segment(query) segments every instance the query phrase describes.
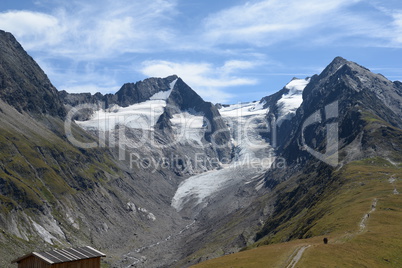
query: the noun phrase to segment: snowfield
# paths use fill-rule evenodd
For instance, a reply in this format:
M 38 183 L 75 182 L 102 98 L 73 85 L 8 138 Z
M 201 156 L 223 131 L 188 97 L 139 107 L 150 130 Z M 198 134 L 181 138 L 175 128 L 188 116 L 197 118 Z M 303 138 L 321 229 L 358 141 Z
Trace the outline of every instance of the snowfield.
M 294 79 L 285 86 L 289 90 L 288 94 L 283 95 L 281 99 L 278 102 L 279 111 L 277 121 L 279 126 L 283 120 L 290 119 L 296 112 L 296 111 L 300 106 L 303 100 L 302 95 L 304 89 L 310 81 L 310 77 L 305 79 Z
M 91 130 L 110 131 L 120 124 L 132 128 L 151 130 L 164 111 L 164 107 L 166 107 L 166 100 L 151 100 L 136 104 L 126 107 L 122 107 L 115 105 L 108 109 L 97 110 L 88 121 L 75 121 L 78 125 L 85 129 Z
M 90 119 L 86 121 L 75 121 L 78 125 L 85 129 L 90 130 L 109 131 L 115 129 L 116 125 L 124 125 L 130 128 L 142 129 L 147 130 L 152 130 L 155 124 L 164 111 L 166 105 L 166 101 L 169 97 L 177 81 L 177 79 L 170 83 L 170 89 L 166 91 L 161 91 L 150 97 L 150 100 L 144 102 L 131 105 L 127 107 L 121 107 L 117 105 L 107 109 L 102 109 L 94 112 Z

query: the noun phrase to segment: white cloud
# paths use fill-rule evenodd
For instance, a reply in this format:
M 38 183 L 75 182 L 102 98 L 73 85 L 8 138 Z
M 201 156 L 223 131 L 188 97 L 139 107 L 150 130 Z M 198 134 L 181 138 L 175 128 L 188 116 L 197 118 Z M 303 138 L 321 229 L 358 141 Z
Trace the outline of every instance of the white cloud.
M 394 30 L 394 34 L 392 35 L 394 43 L 395 43 L 400 46 L 402 46 L 402 10 L 395 12 L 392 16 L 394 20 L 393 23 Z
M 116 78 L 116 72 L 118 72 L 115 68 L 102 66 L 102 64 L 98 64 L 91 62 L 71 65 L 67 68 L 49 63 L 46 59 L 38 58 L 37 62 L 49 77 L 59 82 L 57 86 L 57 90 L 66 90 L 67 92 L 74 93 L 86 92 L 95 93 L 100 92 L 104 94 L 109 93 L 115 93 L 122 85 Z
M 147 61 L 143 62 L 141 72 L 145 75 L 155 77 L 164 77 L 175 74 L 182 78 L 187 84 L 195 90 L 205 99 L 214 102 L 226 102 L 231 96 L 230 94 L 225 92 L 224 88 L 236 86 L 240 86 L 255 85 L 258 81 L 250 78 L 237 76 L 236 72 L 241 70 L 254 68 L 258 63 L 250 61 L 245 61 L 231 60 L 226 62 L 221 66 L 215 66 L 209 63 L 176 62 L 166 61 Z
M 54 17 L 54 16 L 42 13 L 26 11 L 11 11 L 4 13 L 0 13 L 0 29 L 2 29 L 11 32 L 24 43 L 26 49 L 34 49 L 38 47 L 50 46 L 58 44 L 66 30 L 60 25 L 58 18 Z
M 286 40 L 294 40 L 315 27 L 320 28 L 326 22 L 329 17 L 342 13 L 346 7 L 353 5 L 361 1 L 359 0 L 329 0 L 325 1 L 319 0 L 265 0 L 232 7 L 212 15 L 205 20 L 205 31 L 204 38 L 215 44 L 222 44 L 227 43 L 231 44 L 244 43 L 260 46 L 264 46 Z
M 45 51 L 49 54 L 76 59 L 96 59 L 112 57 L 129 52 L 142 52 L 162 47 L 171 41 L 173 30 L 167 26 L 171 16 L 175 11 L 176 0 L 164 0 L 148 1 L 144 0 L 130 1 L 108 1 L 104 0 L 96 3 L 78 2 L 70 2 L 56 8 L 49 14 L 27 11 L 8 11 L 0 14 L 0 29 L 12 32 L 26 49 L 34 51 Z

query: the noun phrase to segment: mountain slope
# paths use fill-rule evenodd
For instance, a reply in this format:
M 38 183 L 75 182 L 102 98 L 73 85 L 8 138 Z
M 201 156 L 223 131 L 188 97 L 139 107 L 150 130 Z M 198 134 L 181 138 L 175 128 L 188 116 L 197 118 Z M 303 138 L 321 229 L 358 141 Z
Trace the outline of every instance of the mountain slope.
M 57 91 L 53 86 L 45 74 L 31 57 L 23 50 L 21 46 L 11 34 L 0 30 L 0 57 L 1 61 L 0 68 L 0 98 L 7 103 L 13 106 L 19 111 L 25 111 L 38 114 L 48 114 L 54 116 L 65 117 L 65 109 L 61 102 L 57 97 Z
M 268 236 L 262 239 L 248 250 L 202 263 L 193 267 L 266 267 L 292 267 L 291 262 L 300 248 L 308 246 L 294 267 L 358 267 L 362 266 L 371 267 L 400 267 L 402 263 L 400 256 L 402 237 L 399 232 L 402 215 L 401 207 L 402 199 L 400 194 L 401 186 L 402 167 L 377 159 L 369 159 L 362 161 L 351 162 L 338 171 L 333 181 L 326 184 L 328 189 L 316 196 L 311 205 L 304 207 L 303 213 L 295 213 L 291 219 L 281 221 L 281 226 Z M 291 185 L 282 185 L 282 191 L 292 192 Z M 290 207 L 285 207 L 283 211 L 283 215 L 291 213 Z M 305 181 L 301 181 L 304 189 L 306 189 Z M 328 244 L 323 243 L 324 238 L 328 239 Z M 296 194 L 295 199 L 299 198 Z
M 123 162 L 118 161 L 118 150 L 102 146 L 99 139 L 86 132 L 71 121 L 71 132 L 65 130 L 65 110 L 54 88 L 47 79 L 42 71 L 9 33 L 2 33 L 0 37 L 1 47 L 0 62 L 5 62 L 1 66 L 2 87 L 0 93 L 0 241 L 0 267 L 10 267 L 10 261 L 31 251 L 40 251 L 55 247 L 77 246 L 90 244 L 107 252 L 106 262 L 113 264 L 135 261 L 124 256 L 134 248 L 138 248 L 171 232 L 179 232 L 189 221 L 183 220 L 169 204 L 177 183 L 166 179 L 176 174 L 168 169 L 163 173 L 154 173 L 134 167 L 130 168 Z M 87 148 L 77 147 L 69 141 L 73 139 L 88 144 L 96 144 Z M 122 243 L 122 232 L 126 243 Z
M 206 263 L 198 267 L 261 267 L 262 263 L 272 263 L 272 267 L 291 267 L 291 255 L 306 245 L 310 245 L 296 264 L 300 267 L 320 267 L 326 263 L 330 266 L 355 267 L 362 264 L 371 267 L 400 266 L 398 255 L 402 238 L 399 234 L 391 234 L 387 229 L 396 231 L 398 219 L 402 217 L 398 205 L 401 201 L 399 193 L 402 165 L 402 133 L 400 115 L 401 96 L 400 83 L 387 81 L 383 76 L 372 73 L 363 67 L 338 57 L 319 75 L 313 76 L 303 92 L 303 102 L 287 128 L 278 128 L 278 136 L 287 137 L 281 141 L 277 150 L 278 156 L 286 159 L 286 168 L 273 166 L 265 175 L 265 186 L 272 192 L 264 198 L 268 204 L 274 198 L 272 213 L 266 218 L 261 229 L 256 235 L 256 242 L 252 247 L 274 244 L 268 247 L 245 252 Z M 330 238 L 330 245 L 324 246 L 321 239 L 325 236 Z M 257 256 L 261 259 L 256 262 L 252 260 Z M 279 253 L 274 255 L 270 254 L 270 250 Z M 372 207 L 375 199 L 377 208 Z M 260 254 L 267 254 L 266 258 Z
M 400 137 L 401 129 L 400 109 L 395 108 L 402 104 L 401 92 L 396 83 L 386 81 L 382 76 L 373 74 L 361 66 L 338 57 L 318 76 L 314 76 L 303 92 L 303 102 L 291 122 L 293 127 L 289 140 L 282 145 L 279 149 L 280 154 L 286 159 L 289 166 L 286 171 L 271 170 L 266 175 L 268 181 L 275 176 L 275 180 L 286 180 L 293 177 L 298 181 L 295 192 L 289 193 L 286 198 L 280 196 L 276 211 L 283 213 L 283 207 L 296 209 L 298 213 L 312 204 L 315 196 L 320 195 L 334 178 L 335 166 L 339 168 L 353 161 L 369 158 L 378 157 L 397 163 L 401 160 L 401 141 Z M 274 231 L 269 220 L 259 237 Z M 336 141 L 329 144 L 327 138 L 336 135 Z M 297 206 L 293 203 L 306 197 L 302 203 Z M 309 122 L 312 115 L 320 120 Z M 277 220 L 278 223 L 288 219 L 282 218 Z M 295 211 L 286 218 L 294 217 Z

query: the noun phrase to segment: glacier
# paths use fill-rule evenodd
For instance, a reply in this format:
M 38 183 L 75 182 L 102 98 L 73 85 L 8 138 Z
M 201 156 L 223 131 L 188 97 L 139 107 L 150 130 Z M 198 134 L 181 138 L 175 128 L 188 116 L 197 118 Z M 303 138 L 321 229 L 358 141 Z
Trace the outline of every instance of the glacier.
M 227 123 L 230 129 L 233 138 L 232 142 L 235 147 L 235 157 L 231 163 L 222 163 L 221 169 L 206 172 L 192 176 L 182 182 L 179 186 L 172 200 L 172 206 L 178 211 L 189 206 L 200 209 L 207 206 L 210 199 L 213 195 L 221 190 L 240 183 L 246 184 L 250 182 L 250 179 L 254 178 L 269 168 L 274 160 L 273 150 L 269 143 L 264 140 L 258 133 L 258 128 L 265 124 L 265 119 L 268 109 L 264 109 L 264 102 L 251 102 L 249 103 L 241 103 L 222 107 L 219 111 L 221 115 Z

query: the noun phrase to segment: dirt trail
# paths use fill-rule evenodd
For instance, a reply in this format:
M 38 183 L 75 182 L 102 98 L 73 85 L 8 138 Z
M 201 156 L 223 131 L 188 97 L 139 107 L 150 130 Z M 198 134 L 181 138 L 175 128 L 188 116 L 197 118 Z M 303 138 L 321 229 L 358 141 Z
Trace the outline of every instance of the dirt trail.
M 393 194 L 398 195 L 400 194 L 397 189 L 395 184 L 396 178 L 394 176 L 396 175 L 392 175 L 390 179 L 389 177 L 389 183 L 391 183 L 394 189 L 393 190 Z
M 312 245 L 306 245 L 298 248 L 294 251 L 292 255 L 294 255 L 291 261 L 290 262 L 286 267 L 287 268 L 294 268 L 301 258 L 305 250 L 311 246 Z
M 369 219 L 371 212 L 372 214 L 375 210 L 377 205 L 377 198 L 374 198 L 373 202 L 372 203 L 370 211 L 363 216 L 359 225 L 360 229 L 359 228 L 359 233 L 363 232 L 366 228 L 368 218 Z
M 343 239 L 347 238 L 350 239 L 361 233 L 365 231 L 367 227 L 367 222 L 370 217 L 371 214 L 375 211 L 377 206 L 378 200 L 377 198 L 374 198 L 371 204 L 371 206 L 370 210 L 366 213 L 364 215 L 361 220 L 359 224 L 359 230 L 350 234 L 333 239 L 333 243 L 342 243 Z M 289 268 L 295 268 L 298 262 L 299 262 L 307 248 L 311 247 L 311 245 L 304 245 L 296 248 L 290 256 L 287 262 L 288 263 L 284 265 L 284 267 Z M 390 183 L 394 183 L 394 181 L 390 181 Z

